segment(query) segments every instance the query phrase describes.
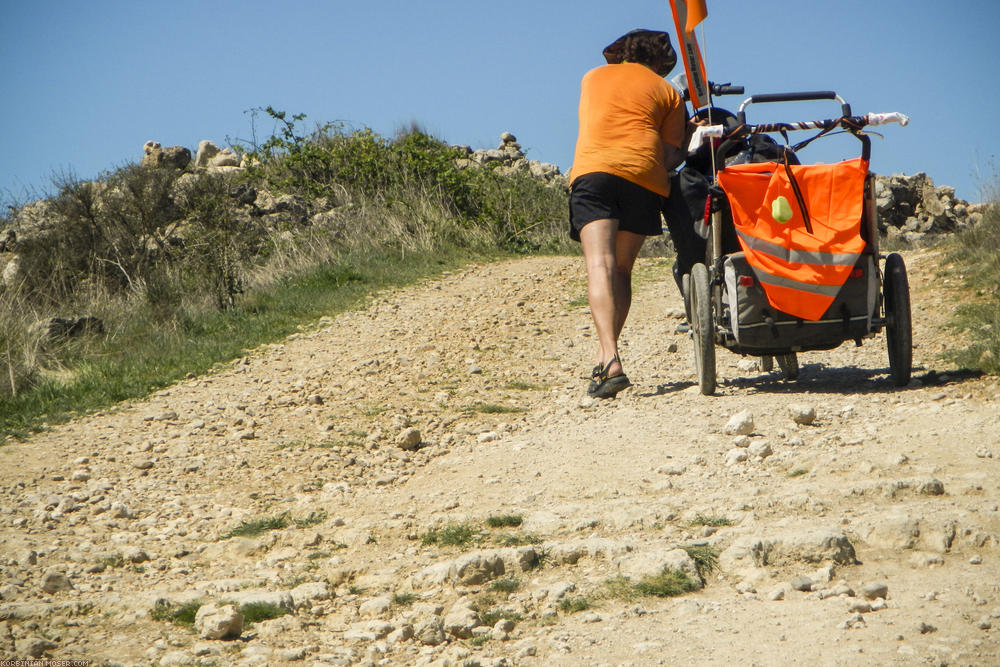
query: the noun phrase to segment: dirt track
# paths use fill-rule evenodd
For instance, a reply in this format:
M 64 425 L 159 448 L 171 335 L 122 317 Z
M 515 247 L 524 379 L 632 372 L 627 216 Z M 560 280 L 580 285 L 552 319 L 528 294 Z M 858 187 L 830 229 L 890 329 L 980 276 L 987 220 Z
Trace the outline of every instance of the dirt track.
M 210 376 L 194 379 L 138 402 L 76 421 L 0 451 L 3 580 L 0 586 L 0 657 L 25 657 L 48 643 L 47 656 L 130 664 L 455 664 L 1000 664 L 1000 430 L 997 380 L 953 372 L 936 356 L 952 340 L 942 324 L 955 293 L 936 276 L 935 253 L 907 254 L 914 306 L 916 386 L 897 391 L 889 382 L 884 339 L 800 356 L 801 378 L 793 383 L 748 367 L 746 360 L 719 349 L 719 395 L 704 398 L 695 387 L 691 343 L 671 313 L 681 307 L 664 260 L 641 260 L 633 309 L 622 341 L 625 366 L 635 385 L 613 401 L 590 401 L 584 391 L 595 345 L 578 258 L 537 258 L 471 268 L 405 291 L 382 295 L 365 311 L 342 315 L 279 345 L 267 346 Z M 625 601 L 601 596 L 609 577 L 663 561 L 675 546 L 712 545 L 723 556 L 702 590 L 677 597 Z M 149 617 L 157 599 L 224 601 L 255 593 L 295 611 L 248 627 L 238 640 L 205 640 L 189 629 Z M 467 547 L 426 546 L 420 538 L 432 529 L 465 521 L 479 526 L 485 538 Z M 219 538 L 242 522 L 287 513 L 289 526 L 254 537 Z M 475 627 L 488 607 L 516 620 L 508 636 L 485 634 Z M 723 433 L 730 416 L 746 409 L 755 417 L 748 441 Z M 481 614 L 441 640 L 438 625 L 452 626 L 467 602 Z M 789 416 L 790 403 L 815 407 L 816 423 L 799 427 Z M 497 515 L 522 515 L 523 526 L 497 531 L 482 523 Z M 47 571 L 67 574 L 72 590 L 42 591 Z M 405 452 L 397 442 L 407 427 L 420 430 L 420 448 Z M 503 533 L 539 545 L 501 548 Z M 881 582 L 889 593 L 864 600 L 865 586 Z M 587 601 L 591 608 L 575 613 L 559 601 Z M 730 460 L 742 444 L 751 455 L 743 462 Z M 732 525 L 704 527 L 704 517 Z

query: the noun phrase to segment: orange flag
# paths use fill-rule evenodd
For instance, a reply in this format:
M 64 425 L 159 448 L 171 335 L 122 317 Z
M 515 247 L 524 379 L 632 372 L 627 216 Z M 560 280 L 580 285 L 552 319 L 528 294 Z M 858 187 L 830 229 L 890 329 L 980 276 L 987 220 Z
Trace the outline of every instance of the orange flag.
M 696 26 L 707 17 L 708 11 L 707 12 L 706 0 L 687 0 L 687 14 L 685 28 L 685 32 L 689 33 L 693 32 Z

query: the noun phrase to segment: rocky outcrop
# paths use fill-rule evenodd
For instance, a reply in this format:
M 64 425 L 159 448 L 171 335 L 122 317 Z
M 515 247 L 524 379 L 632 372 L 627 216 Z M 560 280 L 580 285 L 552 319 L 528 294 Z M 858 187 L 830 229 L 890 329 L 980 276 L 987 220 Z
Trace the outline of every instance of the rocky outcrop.
M 880 229 L 889 239 L 898 238 L 911 243 L 919 243 L 929 240 L 928 235 L 948 233 L 975 226 L 982 218 L 985 206 L 981 204 L 970 204 L 964 200 L 956 198 L 954 188 L 949 186 L 935 186 L 932 179 L 925 173 L 919 172 L 910 176 L 899 174 L 888 176 L 876 176 L 875 187 L 876 202 L 880 221 Z
M 141 166 L 151 168 L 170 168 L 182 170 L 187 168 L 191 160 L 190 150 L 181 146 L 175 146 L 163 148 L 159 142 L 147 141 L 143 146 L 144 154 L 141 160 Z
M 543 181 L 555 187 L 568 187 L 567 177 L 561 173 L 557 165 L 527 159 L 514 135 L 505 131 L 500 138 L 500 143 L 496 149 L 473 150 L 468 146 L 454 146 L 462 155 L 455 163 L 461 168 L 489 167 L 498 169 L 502 173 L 508 175 L 524 174 Z

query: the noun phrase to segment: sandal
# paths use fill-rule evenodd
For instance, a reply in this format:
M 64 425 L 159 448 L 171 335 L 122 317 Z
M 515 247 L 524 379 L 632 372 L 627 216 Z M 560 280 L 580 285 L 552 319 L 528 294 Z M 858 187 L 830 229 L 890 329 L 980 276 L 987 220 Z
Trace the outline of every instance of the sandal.
M 588 395 L 597 398 L 614 398 L 620 391 L 632 385 L 628 378 L 624 373 L 612 376 L 607 375 L 611 365 L 616 361 L 621 364 L 619 357 L 616 354 L 602 369 L 599 365 L 595 367 L 592 381 L 588 389 Z

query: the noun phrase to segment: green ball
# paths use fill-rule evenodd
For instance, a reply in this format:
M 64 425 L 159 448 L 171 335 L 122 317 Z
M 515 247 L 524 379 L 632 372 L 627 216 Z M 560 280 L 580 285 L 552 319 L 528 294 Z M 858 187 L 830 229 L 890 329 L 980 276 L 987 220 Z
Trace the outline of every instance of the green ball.
M 779 196 L 772 202 L 771 211 L 771 215 L 776 222 L 783 224 L 788 222 L 793 216 L 793 211 L 787 199 L 783 196 Z

